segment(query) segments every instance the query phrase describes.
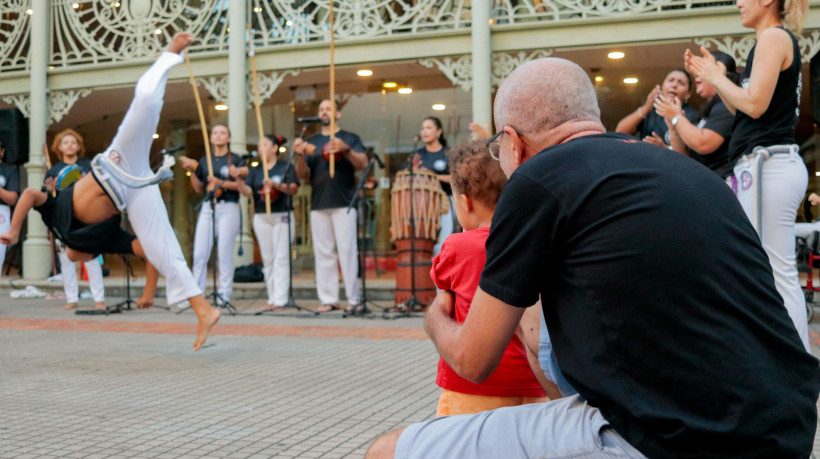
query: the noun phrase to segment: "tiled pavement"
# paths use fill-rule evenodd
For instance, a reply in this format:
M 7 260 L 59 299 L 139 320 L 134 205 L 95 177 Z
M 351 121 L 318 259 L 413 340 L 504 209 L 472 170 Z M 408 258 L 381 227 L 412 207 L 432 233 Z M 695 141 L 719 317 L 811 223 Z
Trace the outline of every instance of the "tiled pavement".
M 82 316 L 60 310 L 62 302 L 43 300 L 10 300 L 5 290 L 0 297 L 0 458 L 51 457 L 88 458 L 121 457 L 183 458 L 198 457 L 260 458 L 267 457 L 362 457 L 371 441 L 383 432 L 434 416 L 438 391 L 434 383 L 437 354 L 420 330 L 421 319 L 342 318 L 338 312 L 319 317 L 303 314 L 223 317 L 205 348 L 195 354 L 191 349 L 195 319 L 190 311 L 180 314 L 159 309 L 104 316 Z M 258 301 L 241 300 L 237 302 L 241 312 L 252 312 L 262 304 Z M 812 324 L 814 354 L 820 354 L 820 325 Z

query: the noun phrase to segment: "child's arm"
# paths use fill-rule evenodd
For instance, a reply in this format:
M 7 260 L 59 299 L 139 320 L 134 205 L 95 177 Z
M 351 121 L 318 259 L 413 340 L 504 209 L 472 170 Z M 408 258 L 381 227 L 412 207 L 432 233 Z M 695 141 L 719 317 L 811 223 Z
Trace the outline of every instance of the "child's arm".
M 526 309 L 517 329 L 516 334 L 524 346 L 530 366 L 536 378 L 551 401 L 562 397 L 557 385 L 552 381 L 547 378 L 540 364 L 538 355 L 540 346 L 541 301 L 535 305 Z
M 27 188 L 22 194 L 17 203 L 12 218 L 9 231 L 4 234 L 0 235 L 0 243 L 10 246 L 19 241 L 19 234 L 25 219 L 29 211 L 34 207 L 39 206 L 46 202 L 47 198 L 47 194 L 37 189 L 31 188 Z

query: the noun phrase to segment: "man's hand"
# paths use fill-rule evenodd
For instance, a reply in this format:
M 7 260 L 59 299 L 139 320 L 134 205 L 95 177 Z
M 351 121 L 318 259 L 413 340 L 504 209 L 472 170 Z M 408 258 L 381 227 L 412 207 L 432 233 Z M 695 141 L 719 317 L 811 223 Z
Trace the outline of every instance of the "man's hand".
M 343 141 L 337 137 L 330 140 L 328 148 L 328 152 L 334 154 L 340 154 L 344 155 L 348 154 L 351 150 L 349 146 Z
M 651 135 L 647 136 L 643 139 L 643 141 L 648 143 L 663 147 L 668 147 L 668 146 L 665 142 L 657 133 L 653 131 Z
M 9 246 L 13 245 L 18 242 L 19 238 L 19 232 L 10 231 L 0 235 L 0 243 L 5 244 L 3 245 Z
M 187 171 L 192 172 L 196 169 L 198 165 L 198 161 L 189 158 L 181 155 L 180 159 L 180 163 L 183 168 Z
M 136 305 L 137 309 L 148 309 L 154 306 L 154 296 L 144 294 L 137 300 Z

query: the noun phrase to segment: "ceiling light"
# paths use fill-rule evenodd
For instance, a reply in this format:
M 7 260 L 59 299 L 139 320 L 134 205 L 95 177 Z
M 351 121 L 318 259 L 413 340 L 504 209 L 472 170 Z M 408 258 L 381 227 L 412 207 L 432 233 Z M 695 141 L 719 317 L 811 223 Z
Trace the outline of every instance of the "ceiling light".
M 601 76 L 596 76 L 595 79 L 596 82 L 601 82 L 603 81 L 603 77 Z
M 50 70 L 52 70 L 56 68 L 52 65 L 49 65 L 48 68 Z
M 619 51 L 616 51 L 608 53 L 608 58 L 613 59 L 621 59 L 625 57 L 625 53 Z
M 368 77 L 373 75 L 373 71 L 369 69 L 362 69 L 357 71 L 357 75 L 361 77 Z
M 219 103 L 215 105 L 214 108 L 219 111 L 224 111 L 228 110 L 228 106 L 226 104 L 222 103 Z
M 638 83 L 638 78 L 632 77 L 627 77 L 629 78 L 624 78 L 623 82 L 627 84 L 634 84 Z
M 254 161 L 252 162 L 251 163 L 251 167 L 257 167 L 259 163 L 257 162 L 259 161 Z
M 445 104 L 434 104 L 432 107 L 433 110 L 440 111 L 445 110 L 446 107 Z
M 26 12 L 28 15 L 32 15 L 33 14 L 33 10 L 31 9 L 27 9 Z
M 159 134 L 156 133 L 152 135 L 153 139 L 157 139 L 159 138 Z
M 383 85 L 384 88 L 392 89 L 397 87 L 397 83 L 395 82 L 384 82 Z
M 281 153 L 285 153 L 287 150 L 288 149 L 284 146 L 280 146 L 279 151 Z
M 819 177 L 820 177 L 820 170 L 819 172 L 815 172 L 815 175 Z
M 409 87 L 402 87 L 404 88 L 399 88 L 398 91 L 399 94 L 410 94 L 414 91 Z
M 162 33 L 161 29 L 157 29 L 153 32 L 157 35 L 161 35 Z
M 290 20 L 286 20 L 286 23 L 284 23 L 288 26 L 292 26 L 293 24 L 294 23 Z
M 260 7 L 255 7 L 253 12 L 260 13 L 262 12 L 262 8 Z
M 186 176 L 190 176 L 189 177 L 191 176 L 191 172 L 190 171 L 186 171 Z
M 77 9 L 79 8 L 79 4 L 77 3 L 72 3 L 72 7 L 73 9 Z

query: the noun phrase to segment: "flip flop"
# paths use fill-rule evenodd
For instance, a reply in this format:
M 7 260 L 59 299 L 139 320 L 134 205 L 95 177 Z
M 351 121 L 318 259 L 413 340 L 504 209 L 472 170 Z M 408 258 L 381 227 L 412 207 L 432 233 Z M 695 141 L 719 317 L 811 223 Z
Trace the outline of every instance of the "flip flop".
M 316 310 L 321 313 L 327 312 L 331 312 L 331 311 L 340 309 L 339 305 L 333 304 L 323 304 Z

